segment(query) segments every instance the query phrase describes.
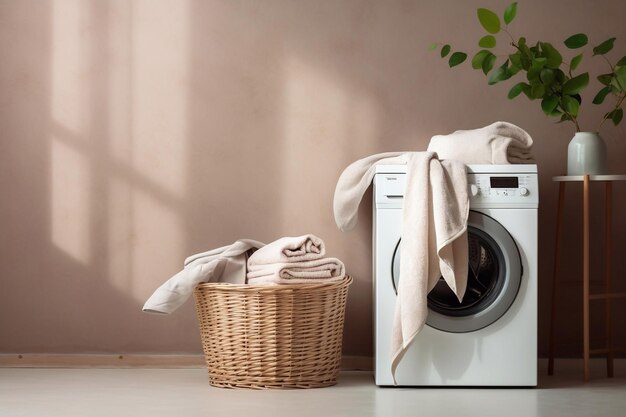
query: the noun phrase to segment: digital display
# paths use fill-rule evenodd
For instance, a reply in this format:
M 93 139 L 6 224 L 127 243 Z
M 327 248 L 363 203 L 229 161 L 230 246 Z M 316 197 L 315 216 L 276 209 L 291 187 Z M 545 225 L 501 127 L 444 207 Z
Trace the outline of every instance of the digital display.
M 490 177 L 490 184 L 491 188 L 519 188 L 518 177 Z

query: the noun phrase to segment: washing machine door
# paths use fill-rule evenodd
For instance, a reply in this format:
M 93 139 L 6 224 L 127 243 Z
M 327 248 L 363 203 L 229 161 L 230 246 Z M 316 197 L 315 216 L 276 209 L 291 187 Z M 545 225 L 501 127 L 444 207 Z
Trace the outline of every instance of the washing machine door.
M 482 213 L 471 211 L 468 220 L 469 263 L 467 289 L 461 303 L 442 277 L 427 297 L 429 312 L 426 324 L 443 331 L 459 333 L 476 331 L 492 324 L 502 317 L 514 302 L 520 287 L 522 276 L 522 266 L 518 247 L 506 229 L 494 219 Z M 392 267 L 392 276 L 394 288 L 397 293 L 400 267 L 400 240 L 395 248 Z

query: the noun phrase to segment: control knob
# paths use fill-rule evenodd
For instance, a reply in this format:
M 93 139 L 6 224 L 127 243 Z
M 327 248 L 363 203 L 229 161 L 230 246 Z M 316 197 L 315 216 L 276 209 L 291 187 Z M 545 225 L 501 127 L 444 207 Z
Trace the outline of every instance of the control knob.
M 522 186 L 519 190 L 519 194 L 522 196 L 527 196 L 529 194 L 529 190 L 527 188 L 523 187 Z

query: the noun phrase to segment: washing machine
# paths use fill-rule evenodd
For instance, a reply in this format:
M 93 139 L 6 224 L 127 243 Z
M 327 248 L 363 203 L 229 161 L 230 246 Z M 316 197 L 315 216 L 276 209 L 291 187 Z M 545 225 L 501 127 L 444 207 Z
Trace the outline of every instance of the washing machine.
M 396 383 L 401 386 L 537 386 L 537 228 L 538 182 L 536 165 L 468 165 L 470 208 L 468 224 L 469 266 L 467 290 L 461 304 L 442 278 L 428 296 L 428 315 L 426 324 L 409 347 L 396 370 Z M 376 169 L 373 185 L 373 268 L 375 383 L 381 386 L 395 386 L 391 372 L 391 331 L 398 286 L 402 229 L 402 211 L 406 173 L 406 165 L 379 165 Z

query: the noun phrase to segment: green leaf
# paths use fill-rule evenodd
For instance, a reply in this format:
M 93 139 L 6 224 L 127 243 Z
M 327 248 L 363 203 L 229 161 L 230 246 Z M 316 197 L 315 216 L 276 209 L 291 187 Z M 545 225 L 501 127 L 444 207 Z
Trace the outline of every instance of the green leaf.
M 576 69 L 581 62 L 583 58 L 583 54 L 582 53 L 578 55 L 577 55 L 573 58 L 572 59 L 570 65 L 570 70 L 573 71 Z
M 517 2 L 514 2 L 508 6 L 505 10 L 504 15 L 504 20 L 507 25 L 515 18 L 517 10 Z
M 616 66 L 620 67 L 621 66 L 626 66 L 626 56 L 622 57 L 617 63 Z
M 602 88 L 596 95 L 593 100 L 594 105 L 595 104 L 602 104 L 605 98 L 611 91 L 611 87 L 607 86 L 607 87 Z
M 617 126 L 621 121 L 623 117 L 623 109 L 621 108 L 614 110 L 611 118 L 615 126 Z
M 496 38 L 492 35 L 487 35 L 482 38 L 481 38 L 479 42 L 479 46 L 483 48 L 492 48 L 496 46 Z
M 510 90 L 507 97 L 510 99 L 512 99 L 516 97 L 520 94 L 525 91 L 529 91 L 531 86 L 523 82 L 519 83 L 515 84 Z
M 529 70 L 532 64 L 532 60 L 533 59 L 529 58 L 530 52 L 528 51 L 528 47 L 525 47 L 526 51 L 521 55 L 521 60 L 522 68 L 527 71 Z
M 493 68 L 495 64 L 496 60 L 496 56 L 490 53 L 484 60 L 482 64 L 482 69 L 485 75 L 487 75 Z
M 611 84 L 611 81 L 613 77 L 613 73 L 606 73 L 608 74 L 603 74 L 598 76 L 597 78 L 603 85 L 607 85 L 607 86 Z
M 559 102 L 559 97 L 557 96 L 548 96 L 543 99 L 541 103 L 542 110 L 543 110 L 545 114 L 549 116 L 553 113 L 557 106 Z
M 626 67 L 622 66 L 624 67 L 620 67 L 615 70 L 615 78 L 621 88 L 621 91 L 626 91 Z
M 580 48 L 584 46 L 588 43 L 588 36 L 583 33 L 579 33 L 574 35 L 573 35 L 568 38 L 564 41 L 565 46 L 569 48 L 570 49 L 575 49 Z
M 593 56 L 598 55 L 603 55 L 607 53 L 611 50 L 613 49 L 613 45 L 616 38 L 610 38 L 599 45 L 593 48 Z
M 511 76 L 509 72 L 508 71 L 508 59 L 503 65 L 495 69 L 492 73 L 488 80 L 488 84 L 491 85 L 496 84 L 496 83 L 507 79 Z
M 563 113 L 559 122 L 556 123 L 561 123 L 563 122 L 572 120 L 570 116 L 568 114 L 564 113 L 564 115 Z
M 511 75 L 512 76 L 516 74 L 522 70 L 521 58 L 520 55 L 519 51 L 517 52 L 509 55 L 509 59 L 510 63 L 509 71 Z
M 441 53 L 441 57 L 443 58 L 447 56 L 451 50 L 451 46 L 447 44 L 443 46 L 440 53 Z
M 512 64 L 511 64 L 508 70 L 511 76 L 512 76 L 516 74 L 521 71 L 521 68 L 516 66 Z
M 580 75 L 570 79 L 565 82 L 562 89 L 563 94 L 567 94 L 571 95 L 579 93 L 582 90 L 588 85 L 589 81 L 589 73 L 584 73 Z
M 534 58 L 530 67 L 527 72 L 527 78 L 530 82 L 531 81 L 539 80 L 540 73 L 541 71 L 544 67 L 547 61 L 547 59 L 542 57 L 540 58 Z
M 517 52 L 509 55 L 509 59 L 512 65 L 518 68 L 523 68 L 522 64 L 521 55 L 519 51 Z
M 528 96 L 532 99 L 537 99 L 542 98 L 545 94 L 545 88 L 542 84 L 538 83 L 539 84 L 535 84 L 531 85 L 530 96 Z
M 539 77 L 541 81 L 545 86 L 549 86 L 553 84 L 555 80 L 556 75 L 554 69 L 545 68 L 541 70 L 540 75 Z
M 521 36 L 518 42 L 518 46 L 520 53 L 521 66 L 524 70 L 528 71 L 532 63 L 531 58 L 532 54 L 530 50 L 526 44 L 526 39 Z
M 436 49 L 438 45 L 437 43 L 431 43 L 429 47 L 429 50 L 432 51 Z
M 536 99 L 532 97 L 532 88 L 529 84 L 527 88 L 525 87 L 523 91 L 523 92 L 529 100 L 534 100 Z
M 549 68 L 558 68 L 564 60 L 561 55 L 551 44 L 546 42 L 540 43 L 542 51 L 547 60 L 545 65 Z
M 540 53 L 540 42 L 537 42 L 535 45 L 535 46 L 530 47 L 530 49 L 534 56 L 541 56 Z
M 618 93 L 623 90 L 617 78 L 615 77 L 611 79 L 611 83 L 610 86 L 613 92 Z
M 450 57 L 449 62 L 449 66 L 452 67 L 456 66 L 460 64 L 466 60 L 467 56 L 467 54 L 462 52 L 454 52 Z
M 486 50 L 482 50 L 478 52 L 477 52 L 472 59 L 472 68 L 475 69 L 481 69 L 484 61 L 487 56 L 492 55 L 493 55 L 490 51 Z
M 578 115 L 578 111 L 580 106 L 580 103 L 574 98 L 568 95 L 564 95 L 561 101 L 561 105 L 565 111 L 571 115 L 571 116 L 575 117 Z
M 499 32 L 501 27 L 500 20 L 498 16 L 492 11 L 488 9 L 483 8 L 479 8 L 477 11 L 477 15 L 480 23 L 485 30 L 491 34 L 495 34 Z

